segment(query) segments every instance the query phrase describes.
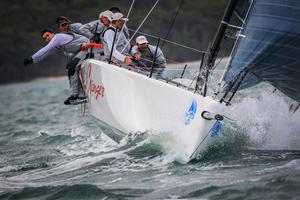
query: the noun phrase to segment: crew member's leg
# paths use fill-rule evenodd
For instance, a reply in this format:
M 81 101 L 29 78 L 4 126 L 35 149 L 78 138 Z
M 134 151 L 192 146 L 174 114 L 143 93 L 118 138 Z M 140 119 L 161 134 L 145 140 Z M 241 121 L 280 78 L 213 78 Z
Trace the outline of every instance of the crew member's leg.
M 64 103 L 68 105 L 69 104 L 76 104 L 86 102 L 86 97 L 80 80 L 79 75 L 79 70 L 82 63 L 85 57 L 85 53 L 83 52 L 79 52 L 79 53 L 75 55 L 67 65 L 69 82 L 70 86 L 70 92 L 71 92 L 70 96 Z
M 80 81 L 78 77 L 78 72 L 77 67 L 76 67 L 80 60 L 79 58 L 73 58 L 68 64 L 67 68 L 68 70 L 68 75 L 70 87 L 70 95 L 72 96 L 76 96 L 76 98 L 79 94 Z

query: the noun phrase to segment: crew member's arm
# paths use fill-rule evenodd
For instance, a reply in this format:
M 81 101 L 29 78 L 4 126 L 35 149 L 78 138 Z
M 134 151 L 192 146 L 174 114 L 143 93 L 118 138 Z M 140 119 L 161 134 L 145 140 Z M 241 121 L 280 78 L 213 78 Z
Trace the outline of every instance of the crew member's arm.
M 70 34 L 59 33 L 58 35 L 57 33 L 47 45 L 36 52 L 35 54 L 28 58 L 24 60 L 24 64 L 25 66 L 33 63 L 37 63 L 42 60 L 49 55 L 56 46 L 65 44 L 69 42 L 73 39 L 73 36 L 69 35 Z
M 35 63 L 39 62 L 49 55 L 53 49 L 55 49 L 56 46 L 65 44 L 69 42 L 73 39 L 73 36 L 68 34 L 60 33 L 58 34 L 56 34 L 53 38 L 46 46 L 42 48 L 33 55 L 32 54 L 33 63 Z
M 138 49 L 137 45 L 134 45 L 131 50 L 130 54 L 134 57 L 135 60 L 140 61 L 141 59 L 141 55 L 138 51 Z

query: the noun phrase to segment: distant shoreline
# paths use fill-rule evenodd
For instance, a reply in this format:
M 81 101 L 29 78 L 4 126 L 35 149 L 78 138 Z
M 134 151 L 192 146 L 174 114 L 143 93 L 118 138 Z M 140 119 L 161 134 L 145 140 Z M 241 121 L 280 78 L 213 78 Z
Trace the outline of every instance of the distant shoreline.
M 38 81 L 45 80 L 66 80 L 68 79 L 67 76 L 50 76 L 48 77 L 41 77 L 33 78 L 29 80 L 17 81 L 13 81 L 5 83 L 1 83 L 0 86 L 10 85 L 15 84 L 26 83 Z
M 41 77 L 35 78 L 28 82 L 32 82 L 42 80 L 67 80 L 67 76 L 52 76 L 50 77 Z

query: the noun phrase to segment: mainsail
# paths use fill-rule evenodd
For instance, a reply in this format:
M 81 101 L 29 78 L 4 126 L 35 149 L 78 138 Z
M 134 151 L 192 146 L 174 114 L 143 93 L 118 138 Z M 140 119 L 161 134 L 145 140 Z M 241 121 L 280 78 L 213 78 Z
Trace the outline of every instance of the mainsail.
M 242 85 L 253 85 L 261 80 L 269 83 L 281 91 L 286 95 L 300 103 L 300 0 L 253 0 L 252 4 L 247 17 L 245 26 L 241 33 L 244 37 L 239 37 L 231 56 L 231 60 L 229 64 L 229 69 L 224 79 L 226 88 L 234 81 L 236 76 L 240 74 L 247 69 L 247 74 L 244 79 Z M 245 0 L 244 2 L 250 2 Z

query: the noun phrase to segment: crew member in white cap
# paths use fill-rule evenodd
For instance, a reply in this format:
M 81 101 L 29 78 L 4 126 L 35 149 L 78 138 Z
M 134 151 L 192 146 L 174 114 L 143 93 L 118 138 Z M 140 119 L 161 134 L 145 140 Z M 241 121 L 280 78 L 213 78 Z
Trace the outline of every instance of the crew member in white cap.
M 122 65 L 124 63 L 128 65 L 132 63 L 132 61 L 130 54 L 130 44 L 123 31 L 121 31 L 124 24 L 128 19 L 124 17 L 125 16 L 121 13 L 114 13 L 111 18 L 111 24 L 109 28 L 105 31 L 103 35 L 104 51 L 105 56 L 107 60 L 112 62 L 113 63 Z M 111 55 L 111 51 L 113 52 Z
M 83 25 L 80 29 L 80 30 L 86 34 L 84 35 L 90 39 L 93 39 L 95 32 L 96 32 L 96 36 L 97 35 L 95 39 L 100 39 L 101 35 L 106 28 L 110 26 L 111 20 L 112 12 L 108 10 L 104 11 L 99 14 L 99 19 L 97 20 L 95 20 Z M 96 41 L 96 43 L 99 43 L 99 41 Z M 98 23 L 98 27 L 97 27 L 97 23 Z M 97 28 L 97 32 L 96 30 L 96 26 Z
M 125 35 L 125 36 L 129 41 L 130 36 L 128 28 L 126 25 L 127 24 L 124 24 L 123 31 Z M 109 8 L 109 12 L 110 11 L 113 13 L 122 13 L 119 7 L 114 6 L 114 7 Z
M 24 64 L 25 66 L 42 61 L 45 58 L 55 49 L 57 49 L 68 54 L 73 55 L 69 59 L 69 61 L 67 65 L 68 75 L 70 86 L 71 96 L 63 102 L 68 105 L 73 105 L 88 102 L 79 77 L 79 73 L 80 67 L 82 63 L 86 56 L 86 51 L 81 51 L 81 49 L 89 43 L 89 39 L 81 35 L 69 32 L 65 33 L 59 33 L 55 34 L 51 29 L 44 29 L 41 34 L 47 45 L 42 48 L 35 53 L 31 56 L 24 60 Z
M 85 36 L 91 40 L 91 41 L 99 44 L 103 44 L 102 38 L 103 40 L 103 34 L 106 29 L 110 26 L 111 20 L 112 12 L 108 10 L 105 11 L 101 12 L 99 15 L 99 19 L 97 20 L 95 20 L 83 25 L 80 29 L 80 31 L 84 33 L 84 37 Z M 93 54 L 95 59 L 101 60 L 105 60 L 103 48 L 99 48 L 97 49 L 93 49 Z M 97 28 L 97 32 L 96 30 Z
M 137 60 L 145 66 L 150 70 L 151 66 L 152 66 L 152 62 L 154 58 L 156 49 L 156 46 L 150 45 L 146 37 L 142 35 L 136 38 L 136 44 L 132 49 L 132 54 L 135 58 Z M 156 55 L 153 66 L 154 68 L 154 72 L 157 73 L 157 76 L 160 76 L 166 66 L 166 60 L 162 51 L 159 47 L 158 47 Z

